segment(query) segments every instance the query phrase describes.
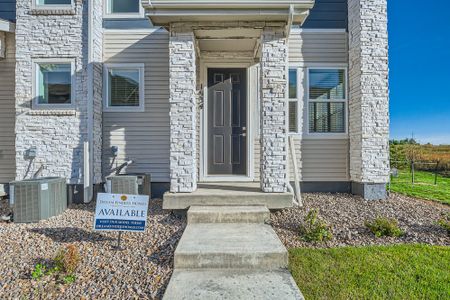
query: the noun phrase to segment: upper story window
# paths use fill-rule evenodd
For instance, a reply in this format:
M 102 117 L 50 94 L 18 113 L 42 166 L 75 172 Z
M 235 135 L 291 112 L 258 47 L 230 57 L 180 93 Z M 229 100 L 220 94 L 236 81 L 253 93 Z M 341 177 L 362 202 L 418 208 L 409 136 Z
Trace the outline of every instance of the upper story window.
M 38 6 L 71 6 L 72 4 L 72 0 L 35 0 L 35 5 Z
M 143 16 L 143 9 L 141 5 L 140 0 L 106 0 L 106 17 L 132 17 Z
M 40 60 L 34 62 L 35 75 L 34 84 L 34 99 L 33 108 L 53 108 L 57 109 L 64 108 L 73 108 L 74 90 L 74 61 L 68 60 Z
M 346 133 L 346 107 L 347 103 L 346 80 L 346 70 L 342 69 L 320 68 L 322 69 L 312 68 L 308 70 L 308 115 L 309 133 Z
M 105 111 L 134 112 L 139 112 L 144 110 L 144 64 L 109 64 L 105 66 L 105 77 L 104 81 L 105 87 Z

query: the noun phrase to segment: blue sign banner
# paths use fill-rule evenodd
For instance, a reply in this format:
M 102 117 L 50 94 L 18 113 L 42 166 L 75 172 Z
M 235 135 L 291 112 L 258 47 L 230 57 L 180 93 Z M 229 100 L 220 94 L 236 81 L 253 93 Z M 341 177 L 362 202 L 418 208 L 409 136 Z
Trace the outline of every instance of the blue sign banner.
M 95 225 L 95 229 L 98 230 L 120 230 L 125 231 L 123 230 L 130 231 L 145 231 L 145 222 L 143 221 L 121 220 L 99 219 L 97 219 Z

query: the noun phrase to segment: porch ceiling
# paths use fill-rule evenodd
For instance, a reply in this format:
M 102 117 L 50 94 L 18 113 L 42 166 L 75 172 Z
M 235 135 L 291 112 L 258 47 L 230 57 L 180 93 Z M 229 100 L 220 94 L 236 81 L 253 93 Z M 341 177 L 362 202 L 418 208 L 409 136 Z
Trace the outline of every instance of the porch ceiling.
M 261 35 L 262 29 L 246 28 L 230 28 L 228 29 L 202 29 L 194 30 L 200 51 L 215 52 L 253 52 L 258 46 L 258 40 Z
M 163 26 L 167 26 L 171 23 L 176 22 L 196 22 L 205 21 L 209 22 L 244 21 L 265 21 L 276 22 L 281 21 L 296 24 L 301 24 L 306 18 L 310 9 L 314 6 L 316 0 L 215 0 L 141 0 L 146 12 L 146 14 L 151 20 L 154 25 Z

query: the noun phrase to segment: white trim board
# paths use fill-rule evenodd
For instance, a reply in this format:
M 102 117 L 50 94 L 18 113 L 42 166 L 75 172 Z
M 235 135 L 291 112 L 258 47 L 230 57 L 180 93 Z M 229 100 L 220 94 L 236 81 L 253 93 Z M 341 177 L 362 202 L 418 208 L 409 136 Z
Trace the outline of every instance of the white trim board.
M 13 33 L 15 30 L 15 24 L 6 20 L 0 19 L 0 32 L 8 32 Z

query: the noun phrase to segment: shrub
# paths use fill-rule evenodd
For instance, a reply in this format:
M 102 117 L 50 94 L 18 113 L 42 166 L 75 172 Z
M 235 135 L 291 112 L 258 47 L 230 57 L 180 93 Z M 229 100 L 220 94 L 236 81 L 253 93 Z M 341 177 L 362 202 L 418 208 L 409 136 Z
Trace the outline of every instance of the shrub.
M 332 239 L 332 235 L 331 228 L 323 221 L 318 217 L 318 211 L 314 209 L 309 211 L 307 215 L 304 219 L 304 224 L 300 225 L 299 232 L 301 237 L 304 241 L 311 242 L 320 242 L 327 241 Z
M 54 259 L 55 267 L 64 272 L 68 274 L 70 274 L 74 273 L 79 264 L 80 258 L 78 250 L 75 245 L 70 244 L 72 245 L 68 245 L 65 249 L 60 249 Z
M 40 263 L 36 264 L 31 274 L 31 275 L 34 280 L 38 280 L 42 278 L 46 273 L 46 266 L 43 264 Z
M 440 226 L 447 231 L 447 233 L 450 237 L 450 213 L 448 213 L 445 215 L 437 222 L 439 226 Z
M 376 219 L 371 222 L 367 221 L 365 222 L 365 226 L 369 228 L 373 234 L 377 237 L 387 236 L 394 237 L 399 237 L 403 235 L 405 233 L 399 228 L 398 223 L 397 219 L 381 217 L 377 217 Z
M 57 281 L 61 282 L 61 281 L 65 284 L 69 284 L 73 283 L 76 279 L 75 272 L 78 266 L 80 259 L 79 253 L 77 249 L 74 245 L 69 245 L 65 248 L 59 249 L 56 255 L 52 261 L 47 264 L 42 264 L 40 263 L 36 264 L 31 274 L 31 275 L 34 280 L 38 280 L 45 276 L 51 276 Z
M 72 284 L 74 281 L 75 283 L 76 277 L 74 274 L 69 274 L 71 275 L 67 275 L 63 278 L 63 282 L 66 284 Z

